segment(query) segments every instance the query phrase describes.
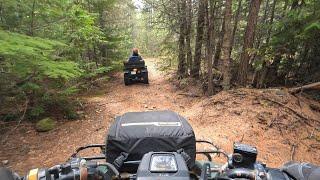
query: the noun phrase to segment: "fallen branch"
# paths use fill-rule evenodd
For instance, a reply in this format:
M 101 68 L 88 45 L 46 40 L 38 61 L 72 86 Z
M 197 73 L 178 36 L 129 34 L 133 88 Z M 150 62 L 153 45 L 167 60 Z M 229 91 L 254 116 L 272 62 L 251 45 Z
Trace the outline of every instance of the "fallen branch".
M 306 85 L 300 87 L 292 88 L 289 89 L 289 92 L 293 94 L 297 93 L 301 91 L 312 89 L 319 89 L 320 91 L 320 82 L 315 82 L 317 83 L 314 83 Z
M 244 134 L 242 134 L 242 136 L 239 142 L 242 143 L 244 139 Z
M 294 157 L 296 148 L 296 146 L 297 145 L 293 144 L 291 146 L 291 161 L 294 161 Z
M 199 97 L 201 96 L 191 93 L 180 93 L 177 95 L 182 95 L 190 97 Z
M 276 117 L 275 117 L 269 122 L 268 126 L 269 128 L 272 127 L 275 122 L 275 121 L 279 119 L 280 110 L 278 108 L 278 111 Z
M 288 106 L 287 105 L 282 103 L 266 97 L 263 97 L 263 99 L 264 99 L 279 105 L 289 110 L 295 114 L 297 116 L 304 120 L 305 123 L 310 126 L 313 127 L 313 125 L 312 125 L 307 121 L 311 120 L 315 122 L 320 123 L 320 120 L 318 120 L 306 117 L 292 108 Z
M 312 144 L 308 147 L 311 148 L 309 147 L 316 149 L 320 149 L 320 144 Z
M 27 110 L 28 108 L 28 102 L 29 104 L 28 98 L 25 102 L 25 105 L 23 113 L 19 120 L 17 125 L 10 131 L 9 131 L 7 135 L 2 141 L 2 143 L 5 143 L 10 134 L 18 128 L 21 123 L 21 122 L 24 118 Z

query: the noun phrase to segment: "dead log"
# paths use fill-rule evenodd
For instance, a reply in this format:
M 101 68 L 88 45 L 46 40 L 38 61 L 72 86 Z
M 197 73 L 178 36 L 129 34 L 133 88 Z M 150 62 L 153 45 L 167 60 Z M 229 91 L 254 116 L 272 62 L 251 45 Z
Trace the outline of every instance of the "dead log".
M 299 87 L 291 88 L 290 87 L 289 92 L 293 94 L 297 93 L 301 91 L 312 89 L 316 89 L 320 90 L 320 82 L 315 82 L 317 83 L 314 83 L 306 85 Z

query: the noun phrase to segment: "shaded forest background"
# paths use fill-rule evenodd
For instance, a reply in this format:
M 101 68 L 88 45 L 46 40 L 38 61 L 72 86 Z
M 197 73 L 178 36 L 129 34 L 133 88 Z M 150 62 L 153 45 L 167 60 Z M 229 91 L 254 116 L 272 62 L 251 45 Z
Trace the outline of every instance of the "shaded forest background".
M 132 47 L 139 47 L 143 56 L 160 57 L 163 70 L 174 70 L 181 86 L 193 83 L 201 88 L 205 94 L 211 95 L 217 92 L 235 87 L 243 87 L 265 88 L 279 86 L 299 86 L 320 81 L 320 2 L 316 0 L 222 0 L 142 0 L 137 6 L 136 1 L 123 0 L 4 0 L 0 2 L 0 115 L 1 121 L 28 119 L 34 121 L 52 115 L 75 120 L 78 115 L 75 109 L 81 103 L 76 95 L 92 88 L 99 80 L 108 84 L 108 72 L 121 70 L 122 61 L 126 59 Z
M 166 33 L 162 41 L 162 45 L 159 50 L 164 59 L 169 61 L 168 65 L 175 61 L 177 68 L 177 75 L 179 79 L 191 78 L 197 81 L 201 81 L 204 91 L 210 95 L 218 91 L 232 87 L 247 86 L 258 88 L 264 88 L 278 86 L 298 86 L 309 83 L 320 81 L 319 37 L 320 33 L 320 2 L 315 0 L 253 0 L 249 1 L 241 0 L 227 0 L 223 1 L 213 0 L 181 0 L 177 1 L 161 0 L 145 0 L 144 14 L 148 17 L 148 24 L 156 29 L 166 29 Z

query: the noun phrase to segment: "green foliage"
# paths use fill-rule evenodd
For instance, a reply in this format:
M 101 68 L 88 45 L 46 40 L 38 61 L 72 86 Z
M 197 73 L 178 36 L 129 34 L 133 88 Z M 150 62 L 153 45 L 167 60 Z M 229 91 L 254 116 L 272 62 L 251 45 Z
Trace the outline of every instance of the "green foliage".
M 37 118 L 42 116 L 45 112 L 45 109 L 41 106 L 35 106 L 31 108 L 30 108 L 28 116 L 30 119 L 37 119 Z
M 177 66 L 178 62 L 177 54 L 178 50 L 178 47 L 175 41 L 168 36 L 169 37 L 165 38 L 163 42 L 160 47 L 161 47 L 160 51 L 161 55 L 161 59 L 163 63 L 162 67 L 165 71 L 165 69 L 169 69 L 173 67 Z
M 70 86 L 72 87 L 68 87 L 60 92 L 59 91 L 59 95 L 64 96 L 62 97 L 66 97 L 77 94 L 80 90 L 79 88 L 75 86 Z
M 0 56 L 4 58 L 3 67 L 7 72 L 15 75 L 19 78 L 25 78 L 29 75 L 34 74 L 39 78 L 49 77 L 50 78 L 62 78 L 66 80 L 68 79 L 77 77 L 81 75 L 81 71 L 76 63 L 63 59 L 63 57 L 58 57 L 58 49 L 66 46 L 59 42 L 38 38 L 34 38 L 19 34 L 4 31 L 0 31 Z
M 280 58 L 280 62 L 278 66 L 278 75 L 283 77 L 280 79 L 286 79 L 291 78 L 300 82 L 319 81 L 320 79 L 317 73 L 320 66 L 319 62 L 320 58 L 319 49 L 320 43 L 318 40 L 320 37 L 320 3 L 307 2 L 305 5 L 297 9 L 292 10 L 282 19 L 284 20 L 278 22 L 275 27 L 275 36 L 273 36 L 271 45 L 272 49 L 271 53 L 278 58 Z
M 51 130 L 54 129 L 56 123 L 55 122 L 55 121 L 50 118 L 46 118 L 44 119 L 43 119 L 37 122 L 36 125 L 36 130 L 40 132 L 46 132 Z
M 88 82 L 92 82 L 96 78 L 103 79 L 109 71 L 122 70 L 121 63 L 129 55 L 129 51 L 133 46 L 132 34 L 134 21 L 130 21 L 135 15 L 135 9 L 131 0 L 103 0 L 81 1 L 58 0 L 42 1 L 12 0 L 5 0 L 0 3 L 0 100 L 0 118 L 11 119 L 17 118 L 22 114 L 25 101 L 29 101 L 26 117 L 35 120 L 49 115 L 63 118 L 74 119 L 78 117 L 76 113 L 76 106 L 71 97 L 87 88 L 81 88 Z
M 66 30 L 65 29 L 66 35 L 66 40 L 71 43 L 70 44 L 73 49 L 74 53 L 78 54 L 83 52 L 87 50 L 87 48 L 92 49 L 95 45 L 96 47 L 96 43 L 100 43 L 104 42 L 104 39 L 103 34 L 100 30 L 99 27 L 95 26 L 95 17 L 88 12 L 79 5 L 73 5 L 67 15 L 67 25 L 65 26 Z
M 150 18 L 151 16 L 155 16 L 147 9 L 143 9 L 137 16 L 135 21 L 136 21 L 135 25 L 136 27 L 134 32 L 135 32 L 134 42 L 135 46 L 139 47 L 140 51 L 145 55 L 153 57 L 160 55 L 161 47 L 164 43 L 163 44 L 164 39 L 167 35 L 167 30 L 159 27 L 155 24 L 154 25 L 152 21 Z
M 34 106 L 30 106 L 28 112 L 28 117 L 32 119 L 40 117 L 44 114 L 46 110 L 44 107 L 47 102 L 40 100 L 45 96 L 51 96 L 58 93 L 62 89 L 67 88 L 67 82 L 80 77 L 83 70 L 80 69 L 78 64 L 72 61 L 68 61 L 66 57 L 62 56 L 62 48 L 66 48 L 66 45 L 57 41 L 31 37 L 15 33 L 12 33 L 0 30 L 0 44 L 2 45 L 0 48 L 0 56 L 2 60 L 0 66 L 3 71 L 0 75 L 0 77 L 3 81 L 1 85 L 3 87 L 0 91 L 5 96 L 11 96 L 12 98 L 5 99 L 1 105 L 5 106 L 11 102 L 21 103 L 25 99 L 29 99 Z
M 123 69 L 123 61 L 113 61 L 110 66 L 112 71 L 122 71 Z
M 96 77 L 96 76 L 105 74 L 111 71 L 112 69 L 112 67 L 110 66 L 108 67 L 100 67 L 96 69 L 95 69 L 91 72 L 85 75 L 84 76 L 84 77 L 89 78 Z

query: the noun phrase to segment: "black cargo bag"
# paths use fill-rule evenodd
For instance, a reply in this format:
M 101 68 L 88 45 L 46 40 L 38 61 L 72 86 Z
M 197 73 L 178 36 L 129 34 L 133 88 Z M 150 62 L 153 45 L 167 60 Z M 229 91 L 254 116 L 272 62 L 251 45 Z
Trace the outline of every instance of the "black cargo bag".
M 187 162 L 189 168 L 193 167 L 195 162 L 196 148 L 195 136 L 192 128 L 189 124 L 186 119 L 174 112 L 170 111 L 152 111 L 148 112 L 129 112 L 115 118 L 115 122 L 110 126 L 106 140 L 106 161 L 113 164 L 115 160 L 124 154 L 128 155 L 125 161 L 137 161 L 141 160 L 144 154 L 152 151 L 157 152 L 165 151 L 170 152 L 175 152 L 183 150 L 189 159 Z M 136 172 L 138 165 L 134 165 L 126 163 L 125 162 L 119 170 L 123 172 Z

